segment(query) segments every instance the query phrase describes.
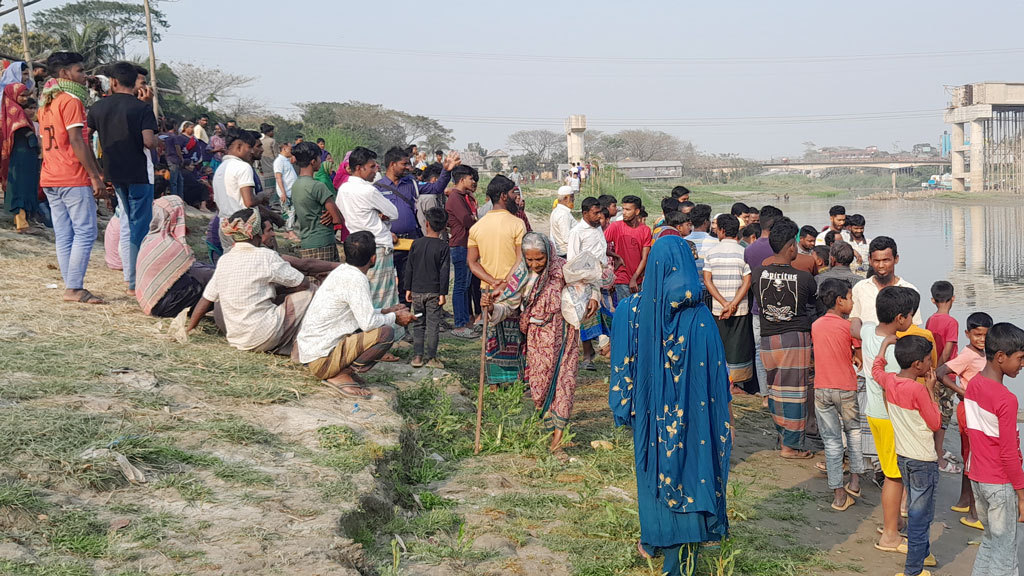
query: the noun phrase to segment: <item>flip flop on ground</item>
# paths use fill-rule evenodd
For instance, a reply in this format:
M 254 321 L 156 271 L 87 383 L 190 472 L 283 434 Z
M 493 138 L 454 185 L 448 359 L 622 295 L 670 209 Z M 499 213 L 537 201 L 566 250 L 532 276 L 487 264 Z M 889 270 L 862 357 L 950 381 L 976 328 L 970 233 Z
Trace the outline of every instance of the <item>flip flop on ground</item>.
M 857 498 L 861 497 L 861 492 L 860 490 L 856 491 L 853 491 L 850 486 L 850 483 L 846 483 L 844 486 L 844 490 L 850 495 Z
M 331 383 L 326 380 L 322 380 L 321 384 L 327 386 L 329 390 L 338 394 L 346 398 L 368 400 L 373 399 L 373 394 L 367 388 L 357 385 L 342 385 Z
M 966 517 L 961 517 L 959 521 L 962 524 L 966 526 L 980 530 L 984 530 L 984 527 L 980 521 L 980 520 L 971 521 Z
M 805 451 L 800 451 L 788 453 L 780 452 L 780 457 L 787 459 L 793 459 L 797 460 L 808 459 L 815 457 L 812 451 L 807 450 Z
M 883 546 L 878 543 L 874 543 L 874 548 L 881 551 L 895 553 L 899 553 L 906 554 L 907 550 L 906 545 L 906 539 L 904 539 L 903 542 L 895 547 L 889 547 Z
M 64 296 L 64 301 L 67 302 L 83 303 L 93 305 L 103 305 L 107 303 L 104 300 L 94 295 L 90 291 L 83 289 L 78 291 L 76 296 L 71 298 Z
M 832 509 L 841 512 L 846 510 L 852 506 L 856 503 L 855 499 L 851 496 L 847 494 L 844 504 L 840 506 L 837 506 L 834 501 L 831 505 Z
M 958 474 L 962 473 L 963 469 L 949 460 L 946 460 L 946 465 L 938 470 L 941 472 L 944 472 L 952 474 Z

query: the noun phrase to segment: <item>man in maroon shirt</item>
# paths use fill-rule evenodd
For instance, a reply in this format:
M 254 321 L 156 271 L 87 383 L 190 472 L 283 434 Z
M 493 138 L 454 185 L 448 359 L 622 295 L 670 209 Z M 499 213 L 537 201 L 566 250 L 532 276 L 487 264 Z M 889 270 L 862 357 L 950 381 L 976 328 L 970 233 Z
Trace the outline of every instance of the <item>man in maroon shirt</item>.
M 454 186 L 448 193 L 445 208 L 448 214 L 449 242 L 451 260 L 454 267 L 454 283 L 452 297 L 455 327 L 452 334 L 458 337 L 472 339 L 477 337 L 470 324 L 469 293 L 470 274 L 467 262 L 468 231 L 477 220 L 477 207 L 475 197 L 479 176 L 477 170 L 469 166 L 461 165 L 454 168 L 452 172 L 452 179 Z

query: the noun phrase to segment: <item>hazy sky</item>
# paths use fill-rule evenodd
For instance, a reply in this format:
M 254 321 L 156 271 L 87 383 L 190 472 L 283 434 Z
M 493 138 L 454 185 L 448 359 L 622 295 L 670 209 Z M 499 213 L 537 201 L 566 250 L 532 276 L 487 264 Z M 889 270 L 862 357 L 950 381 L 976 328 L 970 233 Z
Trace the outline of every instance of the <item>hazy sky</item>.
M 437 118 L 454 131 L 458 147 L 477 140 L 486 148 L 506 147 L 506 135 L 519 129 L 544 128 L 561 131 L 565 115 L 586 113 L 590 128 L 611 132 L 630 127 L 664 130 L 711 152 L 732 152 L 759 158 L 800 153 L 806 140 L 817 144 L 892 147 L 895 141 L 907 149 L 917 142 L 936 142 L 945 128 L 940 112 L 949 99 L 943 86 L 992 80 L 1024 82 L 1024 44 L 1019 23 L 1024 21 L 1024 3 L 1008 1 L 855 2 L 787 1 L 631 1 L 407 2 L 178 0 L 159 3 L 172 25 L 156 48 L 158 60 L 189 61 L 259 78 L 247 94 L 263 100 L 276 112 L 291 114 L 294 101 L 359 100 Z M 972 37 L 966 13 L 980 16 L 978 35 Z

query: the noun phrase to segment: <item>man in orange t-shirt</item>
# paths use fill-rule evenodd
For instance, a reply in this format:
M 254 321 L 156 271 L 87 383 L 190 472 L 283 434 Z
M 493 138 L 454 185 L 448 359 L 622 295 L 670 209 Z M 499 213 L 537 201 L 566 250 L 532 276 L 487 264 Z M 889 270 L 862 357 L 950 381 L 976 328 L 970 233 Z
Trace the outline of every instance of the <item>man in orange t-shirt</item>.
M 96 198 L 105 195 L 105 186 L 96 158 L 88 142 L 84 101 L 87 95 L 82 55 L 71 52 L 55 52 L 48 58 L 47 65 L 53 77 L 43 89 L 39 118 L 43 155 L 40 184 L 46 194 L 52 215 L 57 258 L 65 286 L 64 301 L 103 305 L 103 301 L 82 287 L 93 245 L 97 236 Z

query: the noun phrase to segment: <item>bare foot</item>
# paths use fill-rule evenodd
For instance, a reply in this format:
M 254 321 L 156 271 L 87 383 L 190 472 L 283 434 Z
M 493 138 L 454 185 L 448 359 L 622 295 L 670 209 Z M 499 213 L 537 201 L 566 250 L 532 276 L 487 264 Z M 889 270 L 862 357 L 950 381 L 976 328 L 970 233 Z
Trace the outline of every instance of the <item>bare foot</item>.
M 638 552 L 642 558 L 647 559 L 652 559 L 652 556 L 644 550 L 642 543 L 638 540 L 636 545 Z

